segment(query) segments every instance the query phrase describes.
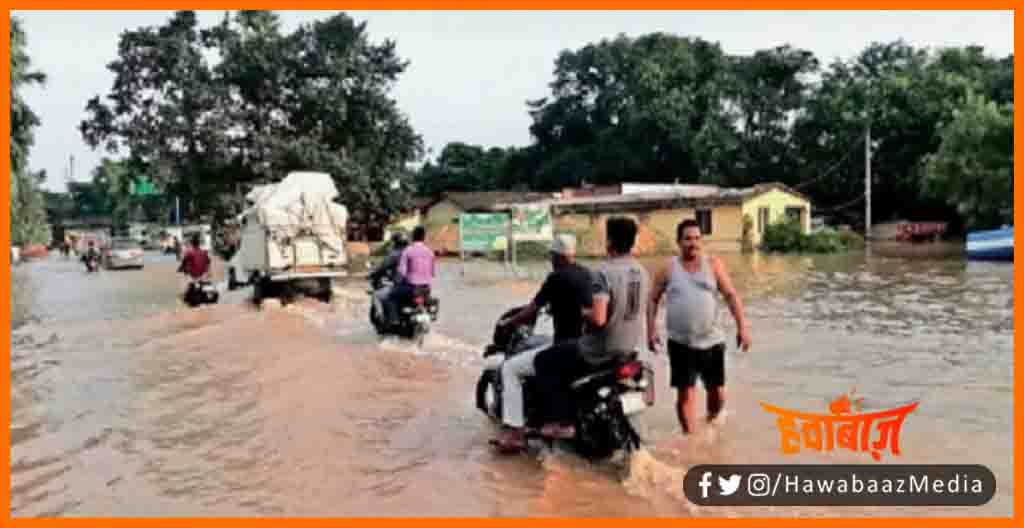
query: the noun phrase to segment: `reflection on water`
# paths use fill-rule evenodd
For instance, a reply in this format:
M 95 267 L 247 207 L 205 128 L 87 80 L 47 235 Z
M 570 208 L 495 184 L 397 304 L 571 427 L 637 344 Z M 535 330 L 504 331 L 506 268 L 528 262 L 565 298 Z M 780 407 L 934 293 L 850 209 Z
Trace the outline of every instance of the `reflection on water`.
M 659 403 L 639 423 L 648 446 L 625 466 L 588 464 L 569 454 L 554 451 L 540 460 L 494 455 L 486 442 L 495 433 L 471 402 L 481 354 L 497 317 L 508 308 L 529 301 L 548 269 L 543 263 L 525 265 L 516 274 L 498 264 L 444 262 L 436 291 L 441 299 L 441 320 L 421 348 L 397 339 L 379 339 L 368 325 L 365 283 L 347 280 L 332 307 L 311 300 L 261 313 L 247 303 L 247 291 L 227 292 L 221 304 L 189 311 L 175 299 L 180 285 L 172 258 L 152 256 L 144 270 L 86 275 L 77 263 L 56 258 L 12 269 L 11 438 L 11 511 L 15 516 L 309 516 L 650 516 L 1009 515 L 1012 509 L 1013 266 L 934 259 L 867 258 L 857 254 L 825 257 L 724 256 L 753 323 L 755 346 L 749 355 L 728 351 L 729 405 L 724 422 L 684 439 L 678 434 L 664 357 L 647 357 L 657 369 Z M 993 469 L 1000 484 L 994 501 L 976 510 L 851 508 L 699 509 L 682 496 L 685 469 L 701 463 L 871 463 L 856 453 L 782 456 L 773 418 L 759 408 L 758 401 L 814 412 L 824 412 L 826 400 L 853 388 L 878 407 L 919 399 L 921 405 L 903 427 L 901 463 L 981 463 Z M 652 270 L 661 260 L 644 261 Z

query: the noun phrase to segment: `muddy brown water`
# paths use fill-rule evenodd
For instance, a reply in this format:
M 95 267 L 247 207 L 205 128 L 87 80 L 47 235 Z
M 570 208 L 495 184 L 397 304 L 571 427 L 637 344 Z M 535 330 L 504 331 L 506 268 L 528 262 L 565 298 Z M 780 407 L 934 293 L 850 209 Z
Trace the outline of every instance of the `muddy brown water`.
M 435 290 L 441 299 L 441 319 L 422 347 L 376 336 L 368 323 L 365 284 L 349 280 L 332 306 L 308 299 L 282 309 L 258 311 L 247 302 L 248 290 L 225 293 L 220 304 L 190 311 L 174 297 L 181 285 L 172 257 L 149 256 L 145 270 L 86 274 L 78 263 L 57 256 L 12 268 L 11 397 L 11 514 L 21 516 L 652 516 L 686 517 L 883 515 L 1004 516 L 1012 514 L 1013 265 L 966 263 L 957 259 L 905 259 L 855 254 L 826 257 L 725 256 L 753 324 L 754 350 L 747 356 L 730 347 L 727 357 L 729 402 L 725 422 L 682 439 L 673 413 L 665 360 L 656 356 L 658 404 L 640 420 L 647 447 L 626 466 L 588 463 L 558 451 L 541 458 L 496 456 L 487 445 L 495 430 L 473 406 L 472 391 L 494 320 L 509 307 L 529 301 L 546 271 L 544 264 L 527 265 L 517 276 L 495 263 L 444 261 Z M 903 425 L 900 456 L 882 462 L 985 464 L 997 475 L 998 491 L 991 503 L 978 508 L 698 508 L 685 500 L 681 483 L 687 468 L 704 463 L 874 463 L 866 453 L 782 455 L 774 419 L 757 402 L 822 413 L 826 401 L 852 388 L 878 407 L 917 399 L 921 404 Z

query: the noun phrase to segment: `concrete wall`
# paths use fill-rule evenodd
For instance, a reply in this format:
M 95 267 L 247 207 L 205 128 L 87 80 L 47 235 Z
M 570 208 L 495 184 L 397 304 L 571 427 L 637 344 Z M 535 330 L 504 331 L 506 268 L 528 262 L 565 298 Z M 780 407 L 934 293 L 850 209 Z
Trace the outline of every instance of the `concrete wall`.
M 464 211 L 450 200 L 443 200 L 430 208 L 422 219 L 427 231 L 427 243 L 434 251 L 443 254 L 457 254 L 459 251 L 458 216 Z
M 612 216 L 624 216 L 632 218 L 638 223 L 639 229 L 634 254 L 641 255 L 664 255 L 677 253 L 676 236 L 676 226 L 685 219 L 696 218 L 696 210 L 688 208 L 660 209 L 635 213 L 571 213 L 554 216 L 555 232 L 573 232 L 578 240 L 578 251 L 581 256 L 604 256 L 606 249 L 605 221 Z M 705 236 L 705 247 L 712 251 L 737 251 L 741 250 L 742 230 L 742 214 L 739 206 L 720 206 L 712 209 L 712 231 L 710 235 Z

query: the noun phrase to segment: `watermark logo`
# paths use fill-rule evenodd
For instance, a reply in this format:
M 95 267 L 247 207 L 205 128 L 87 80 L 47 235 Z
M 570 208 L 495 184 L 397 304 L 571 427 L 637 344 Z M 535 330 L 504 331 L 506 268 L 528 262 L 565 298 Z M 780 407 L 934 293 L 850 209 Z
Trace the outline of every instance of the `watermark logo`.
M 719 476 L 717 477 L 719 496 L 731 496 L 739 489 L 742 477 L 738 474 L 733 474 L 726 478 Z M 700 489 L 701 498 L 707 499 L 709 494 L 708 490 L 712 485 L 712 480 L 713 472 L 703 472 L 697 485 Z
M 864 412 L 863 398 L 856 397 L 856 388 L 849 392 L 829 401 L 827 407 L 830 414 L 816 414 L 784 409 L 761 402 L 763 410 L 778 416 L 776 423 L 781 437 L 781 448 L 784 454 L 797 454 L 802 448 L 816 450 L 820 452 L 830 452 L 837 448 L 869 453 L 876 462 L 881 461 L 882 454 L 888 448 L 892 455 L 900 456 L 899 433 L 906 416 L 916 409 L 919 401 L 896 407 L 869 412 Z
M 683 490 L 689 502 L 701 506 L 980 506 L 992 500 L 997 488 L 995 476 L 987 467 L 976 465 L 820 464 L 816 465 L 697 465 L 688 470 L 683 481 Z
M 718 483 L 720 491 L 720 495 L 725 496 L 731 496 L 738 490 L 741 480 L 741 476 L 737 474 L 733 474 L 727 479 L 718 476 Z

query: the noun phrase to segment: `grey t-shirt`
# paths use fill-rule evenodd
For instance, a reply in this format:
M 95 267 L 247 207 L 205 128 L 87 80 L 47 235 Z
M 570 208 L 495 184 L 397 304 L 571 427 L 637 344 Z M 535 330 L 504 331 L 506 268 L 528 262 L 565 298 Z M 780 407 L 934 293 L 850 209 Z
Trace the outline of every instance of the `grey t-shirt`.
M 631 256 L 608 259 L 594 273 L 594 299 L 604 296 L 609 299 L 607 321 L 603 328 L 582 337 L 579 342 L 581 356 L 588 364 L 595 365 L 607 362 L 617 357 L 622 357 L 641 352 L 646 344 L 646 318 L 650 287 L 650 280 L 646 269 Z

